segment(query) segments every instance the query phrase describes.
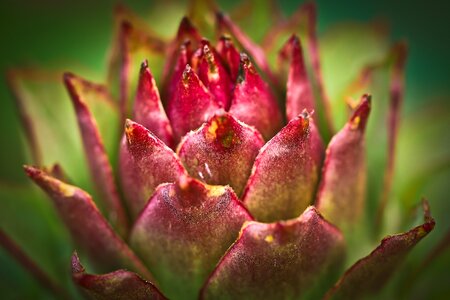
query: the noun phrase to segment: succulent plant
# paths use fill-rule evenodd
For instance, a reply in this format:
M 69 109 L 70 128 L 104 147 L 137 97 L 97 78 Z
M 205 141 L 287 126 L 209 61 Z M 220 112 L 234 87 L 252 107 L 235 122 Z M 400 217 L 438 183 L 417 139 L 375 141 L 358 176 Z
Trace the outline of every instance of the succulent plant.
M 342 127 L 336 131 L 331 105 L 324 85 L 315 30 L 315 6 L 310 3 L 304 5 L 288 20 L 270 30 L 261 46 L 252 41 L 232 19 L 211 5 L 202 19 L 191 11 L 192 20 L 183 17 L 175 38 L 165 41 L 122 7 L 118 11 L 117 39 L 112 51 L 108 85 L 96 84 L 72 73 L 64 73 L 63 82 L 72 102 L 92 180 L 76 170 L 81 158 L 72 154 L 79 141 L 65 138 L 64 105 L 49 98 L 51 112 L 41 104 L 31 103 L 24 78 L 34 77 L 28 70 L 10 73 L 10 83 L 18 102 L 35 166 L 25 165 L 26 174 L 47 193 L 68 230 L 78 252 L 93 273 L 87 273 L 75 251 L 71 260 L 73 282 L 89 297 L 100 299 L 294 299 L 302 298 L 351 299 L 375 294 L 385 284 L 413 247 L 435 227 L 427 202 L 423 199 L 424 221 L 406 232 L 385 237 L 369 255 L 362 255 L 378 236 L 392 187 L 396 141 L 403 95 L 403 74 L 407 50 L 403 42 L 394 45 L 384 58 L 368 66 L 346 91 L 350 99 L 346 108 L 341 109 Z M 388 150 L 385 170 L 373 184 L 367 170 L 366 145 L 375 146 L 378 141 L 366 141 L 366 129 L 371 122 L 371 110 L 378 105 L 390 107 L 377 112 L 389 120 L 386 133 L 374 126 L 377 136 L 385 137 Z M 67 295 L 1 230 L 0 242 L 47 287 L 63 298 Z M 375 71 L 381 67 L 389 71 L 390 85 L 383 86 L 390 95 L 364 94 Z M 217 29 L 217 39 L 206 40 L 193 22 L 210 34 L 208 23 L 213 18 Z M 41 106 L 40 112 L 59 121 L 46 126 L 38 123 L 34 106 Z M 47 168 L 41 165 L 60 158 L 63 152 L 67 159 Z M 379 204 L 377 212 L 367 205 L 369 198 L 376 198 Z M 51 127 L 62 127 L 55 136 Z M 40 139 L 48 133 L 52 139 Z

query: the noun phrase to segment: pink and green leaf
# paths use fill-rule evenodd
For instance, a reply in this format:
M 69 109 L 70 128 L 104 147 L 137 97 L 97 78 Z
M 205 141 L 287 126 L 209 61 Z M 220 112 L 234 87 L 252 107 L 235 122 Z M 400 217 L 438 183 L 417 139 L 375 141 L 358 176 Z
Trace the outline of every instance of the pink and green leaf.
M 330 142 L 327 149 L 320 183 L 316 201 L 316 205 L 321 213 L 331 222 L 342 228 L 352 227 L 360 221 L 365 208 L 366 186 L 366 179 L 367 175 L 365 149 L 365 130 L 371 107 L 371 96 L 367 95 L 363 95 L 360 103 L 347 123 L 342 130 L 335 135 Z
M 199 181 L 186 177 L 181 177 L 177 183 L 160 185 L 154 194 L 136 222 L 131 234 L 131 243 L 136 251 L 144 258 L 145 262 L 152 271 L 158 281 L 163 292 L 170 298 L 196 299 L 201 286 L 220 258 L 237 237 L 242 224 L 246 221 L 252 220 L 251 216 L 229 187 L 206 185 Z
M 114 178 L 112 167 L 108 158 L 98 124 L 87 103 L 100 107 L 104 110 L 111 109 L 112 102 L 108 102 L 108 94 L 103 86 L 96 85 L 67 72 L 64 76 L 64 82 L 72 101 L 76 115 L 87 159 L 91 173 L 91 177 L 100 196 L 100 203 L 103 210 L 108 213 L 108 219 L 123 237 L 128 229 L 128 222 L 126 214 L 121 202 Z M 114 131 L 114 126 L 108 129 Z M 118 124 L 117 120 L 111 124 Z
M 25 166 L 25 170 L 27 174 L 53 201 L 54 205 L 76 244 L 89 256 L 93 264 L 103 270 L 110 270 L 116 268 L 125 267 L 135 271 L 149 279 L 152 277 L 146 268 L 126 244 L 114 231 L 98 210 L 89 194 L 82 190 L 52 177 L 40 169 L 29 166 Z
M 225 113 L 215 115 L 197 130 L 189 133 L 183 139 L 178 147 L 177 153 L 189 174 L 209 184 L 218 185 L 230 185 L 238 196 L 241 195 L 247 180 L 250 175 L 253 164 L 260 148 L 264 145 L 264 141 L 259 133 L 253 128 L 237 120 L 230 114 Z
M 256 158 L 254 166 L 243 196 L 243 201 L 257 220 L 267 222 L 297 217 L 312 202 L 318 179 L 323 156 L 323 145 L 318 132 L 309 116 L 305 113 L 291 120 L 278 134 L 265 144 Z
M 121 185 L 125 195 L 133 220 L 139 214 L 158 185 L 162 183 L 175 182 L 185 171 L 179 159 L 174 152 L 151 132 L 140 124 L 127 120 L 125 126 L 125 135 L 121 143 L 120 150 L 120 171 Z
M 149 69 L 147 61 L 142 63 L 133 112 L 133 116 L 136 122 L 144 126 L 160 139 L 168 146 L 172 148 L 174 147 L 173 132 L 169 121 L 163 107 L 158 89 L 155 81 Z
M 344 239 L 339 230 L 322 218 L 322 217 L 314 207 L 308 207 L 301 216 L 296 219 L 268 224 L 255 222 L 249 222 L 244 225 L 236 242 L 230 247 L 204 285 L 201 295 L 201 299 L 281 299 L 290 298 L 297 299 L 310 291 L 317 284 L 321 276 L 338 266 L 344 257 Z
M 240 72 L 235 88 L 229 112 L 239 120 L 247 124 L 256 128 L 267 141 L 271 138 L 281 129 L 283 123 L 283 119 L 275 97 L 268 86 L 259 75 L 253 64 L 247 55 L 241 53 Z
M 166 299 L 157 288 L 154 284 L 142 278 L 138 274 L 122 269 L 110 273 L 99 275 L 89 274 L 85 272 L 85 268 L 81 264 L 76 251 L 72 257 L 72 279 L 81 290 L 92 299 L 105 300 L 124 300 L 128 299 L 141 300 L 161 300 Z
M 186 133 L 199 127 L 223 107 L 215 99 L 213 95 L 208 90 L 191 67 L 187 65 L 180 79 L 177 84 L 177 88 L 174 96 L 167 105 L 168 115 L 172 125 L 176 141 L 179 141 Z
M 361 259 L 348 269 L 331 290 L 326 295 L 325 299 L 360 299 L 364 296 L 375 293 L 380 290 L 398 268 L 407 255 L 414 247 L 418 243 L 434 229 L 435 221 L 431 216 L 429 210 L 428 203 L 424 200 L 424 223 L 408 231 L 408 232 L 385 237 L 381 242 L 381 244 L 367 256 Z

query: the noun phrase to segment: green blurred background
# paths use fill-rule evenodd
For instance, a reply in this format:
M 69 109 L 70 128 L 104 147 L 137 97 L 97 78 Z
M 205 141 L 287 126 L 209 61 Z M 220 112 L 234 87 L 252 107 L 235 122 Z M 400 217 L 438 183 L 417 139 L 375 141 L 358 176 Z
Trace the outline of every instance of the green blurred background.
M 101 76 L 106 70 L 106 55 L 112 39 L 113 9 L 116 1 L 72 1 L 42 0 L 37 1 L 11 0 L 2 0 L 0 4 L 0 29 L 1 33 L 0 60 L 0 127 L 2 131 L 0 154 L 0 179 L 1 197 L 7 197 L 7 189 L 29 182 L 24 175 L 21 167 L 25 160 L 25 154 L 23 150 L 23 140 L 15 106 L 4 79 L 5 70 L 12 67 L 23 66 L 57 67 L 61 63 L 79 65 Z M 381 21 L 389 25 L 390 40 L 406 39 L 409 46 L 409 58 L 407 63 L 405 114 L 416 112 L 430 105 L 437 106 L 447 117 L 450 98 L 450 35 L 448 31 L 450 16 L 450 3 L 445 1 L 424 2 L 420 1 L 355 1 L 351 0 L 331 1 L 319 0 L 318 5 L 319 35 L 334 27 L 338 23 L 350 21 Z M 32 211 L 51 218 L 56 218 L 50 208 L 43 208 L 35 203 L 19 200 L 27 197 L 27 193 L 17 196 L 19 205 L 35 205 L 22 215 L 18 205 L 15 225 L 22 234 L 18 241 L 29 238 L 35 239 L 38 246 L 33 250 L 53 253 L 55 260 L 64 260 L 67 256 L 58 253 L 59 246 L 65 254 L 70 252 L 69 246 L 64 247 L 64 242 L 56 243 L 45 235 L 39 234 L 39 228 L 30 228 L 27 224 L 28 218 L 33 218 Z M 32 279 L 9 260 L 7 255 L 0 250 L 0 296 L 20 299 L 26 295 L 42 296 Z M 420 189 L 420 193 L 428 192 L 439 199 L 449 191 L 448 187 L 449 171 L 445 167 L 434 182 Z M 448 130 L 446 121 L 437 131 L 443 134 L 437 138 L 437 145 L 450 146 Z M 147 9 L 152 3 L 147 1 L 122 1 L 128 6 L 138 12 Z M 285 12 L 292 12 L 301 1 L 279 1 Z M 171 16 L 179 16 L 183 7 L 166 0 L 170 7 Z M 174 19 L 168 24 L 159 25 L 169 32 L 176 29 L 178 19 Z M 58 228 L 53 235 L 66 237 L 66 233 Z M 31 293 L 18 292 L 24 285 L 30 287 Z M 450 211 L 444 210 L 438 213 L 444 218 Z M 439 278 L 450 281 L 449 272 L 442 272 L 447 278 Z M 52 224 L 43 224 L 41 229 L 52 228 Z M 441 234 L 447 227 L 448 221 L 440 228 Z M 49 255 L 41 255 L 43 260 Z M 439 206 L 447 209 L 449 205 Z M 410 131 L 413 139 L 415 133 Z

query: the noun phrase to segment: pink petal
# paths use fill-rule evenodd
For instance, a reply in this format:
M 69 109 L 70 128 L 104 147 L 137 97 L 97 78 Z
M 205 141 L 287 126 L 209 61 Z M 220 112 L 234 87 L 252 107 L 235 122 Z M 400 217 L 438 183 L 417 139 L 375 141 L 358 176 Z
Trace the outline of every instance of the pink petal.
M 148 129 L 153 133 L 167 145 L 172 148 L 174 147 L 173 134 L 172 129 L 161 102 L 159 92 L 154 79 L 149 69 L 147 62 L 145 61 L 141 66 L 140 75 L 136 97 L 134 105 L 134 111 L 133 115 L 136 121 Z
M 309 207 L 301 216 L 293 220 L 268 224 L 253 222 L 246 223 L 241 230 L 239 238 L 229 249 L 208 279 L 202 290 L 201 299 L 283 299 L 290 298 L 297 299 L 315 287 L 322 274 L 339 265 L 344 255 L 344 242 L 342 234 L 334 227 L 322 218 L 314 207 Z
M 228 111 L 230 104 L 233 85 L 228 73 L 222 64 L 219 56 L 215 49 L 210 46 L 208 42 L 204 42 L 201 50 L 202 50 L 198 71 L 199 78 L 214 96 L 219 105 Z
M 155 189 L 160 183 L 172 182 L 176 181 L 185 171 L 180 161 L 173 151 L 147 129 L 140 124 L 127 120 L 125 126 L 125 136 L 121 142 L 120 151 L 120 175 L 122 188 L 129 205 L 129 208 L 134 220 L 145 205 Z
M 416 227 L 405 233 L 385 237 L 381 242 L 381 244 L 367 256 L 361 259 L 348 269 L 332 289 L 326 295 L 325 299 L 360 299 L 367 295 L 371 295 L 380 290 L 398 268 L 406 256 L 420 240 L 433 230 L 435 223 L 429 212 L 428 203 L 424 200 L 424 208 L 425 222 L 421 225 Z
M 264 145 L 264 141 L 259 133 L 253 128 L 237 120 L 227 113 L 223 113 L 212 117 L 208 122 L 202 125 L 198 130 L 188 133 L 181 142 L 177 152 L 180 158 L 190 175 L 199 179 L 209 184 L 221 185 L 225 185 L 229 184 L 238 195 L 240 195 L 250 174 L 252 166 L 260 148 Z
M 371 107 L 371 96 L 363 95 L 361 102 L 344 128 L 335 135 L 330 142 L 326 151 L 326 156 L 322 172 L 321 181 L 316 201 L 316 205 L 323 215 L 334 224 L 338 225 L 339 227 L 354 224 L 359 220 L 363 212 L 366 193 L 366 170 L 365 141 L 364 137 L 366 124 L 368 119 Z
M 293 119 L 273 138 L 262 148 L 256 159 L 243 196 L 243 201 L 258 221 L 268 222 L 296 217 L 312 202 L 318 179 L 323 153 L 323 145 L 317 131 L 306 113 Z
M 176 141 L 179 141 L 181 137 L 191 130 L 196 129 L 205 122 L 218 111 L 221 107 L 216 101 L 211 93 L 207 89 L 189 65 L 187 65 L 178 83 L 175 96 L 168 104 L 168 115 L 173 128 Z
M 72 237 L 77 245 L 84 250 L 94 264 L 101 269 L 108 270 L 123 267 L 129 268 L 139 273 L 149 279 L 151 279 L 151 275 L 141 262 L 122 240 L 114 231 L 98 210 L 89 194 L 75 186 L 69 185 L 61 181 L 50 176 L 41 170 L 30 166 L 24 166 L 25 170 L 28 176 L 46 192 L 52 200 L 62 220 L 67 227 Z
M 283 120 L 277 102 L 268 85 L 260 77 L 247 55 L 241 53 L 241 68 L 242 72 L 235 87 L 230 112 L 233 115 L 239 120 L 247 124 L 255 127 L 263 136 L 267 140 L 276 134 L 282 126 Z
M 118 270 L 107 274 L 95 275 L 86 273 L 84 268 L 81 264 L 76 251 L 72 257 L 72 277 L 74 282 L 90 297 L 94 299 L 102 299 L 106 300 L 113 299 L 129 299 L 138 300 L 142 299 L 155 300 L 159 300 L 166 299 L 156 287 L 150 282 L 143 279 L 135 273 L 124 270 Z
M 221 57 L 225 64 L 228 69 L 230 76 L 232 82 L 235 83 L 238 77 L 240 65 L 240 55 L 238 51 L 233 44 L 232 39 L 227 36 L 222 36 L 219 41 L 216 47 L 217 51 Z
M 94 97 L 105 92 L 95 85 L 83 79 L 67 72 L 64 76 L 64 82 L 71 98 L 74 106 L 83 143 L 90 169 L 92 178 L 100 195 L 100 198 L 103 209 L 108 212 L 108 218 L 119 232 L 123 236 L 128 229 L 128 221 L 119 196 L 114 180 L 113 170 L 107 156 L 106 152 L 96 121 L 93 117 L 86 103 L 90 97 Z
M 290 120 L 300 114 L 305 109 L 310 112 L 315 110 L 314 97 L 309 80 L 304 60 L 302 47 L 299 38 L 293 34 L 280 52 L 280 56 L 284 59 L 290 59 L 290 66 L 287 84 L 286 107 L 287 119 Z
M 181 177 L 177 183 L 160 185 L 135 224 L 130 239 L 133 246 L 144 259 L 156 276 L 163 292 L 170 298 L 182 298 L 187 299 L 196 298 L 202 284 L 226 250 L 237 237 L 242 224 L 253 219 L 229 187 L 205 185 L 199 181 L 186 177 Z

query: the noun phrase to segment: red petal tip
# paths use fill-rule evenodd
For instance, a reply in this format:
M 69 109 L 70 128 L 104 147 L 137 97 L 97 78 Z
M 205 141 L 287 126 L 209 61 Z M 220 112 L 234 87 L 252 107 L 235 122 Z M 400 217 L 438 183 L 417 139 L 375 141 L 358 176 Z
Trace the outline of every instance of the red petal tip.
M 351 118 L 349 123 L 351 127 L 351 129 L 356 130 L 356 129 L 363 130 L 365 129 L 368 118 L 370 113 L 371 107 L 371 95 L 367 94 L 366 94 L 362 96 L 362 99 L 359 105 L 355 110 Z

